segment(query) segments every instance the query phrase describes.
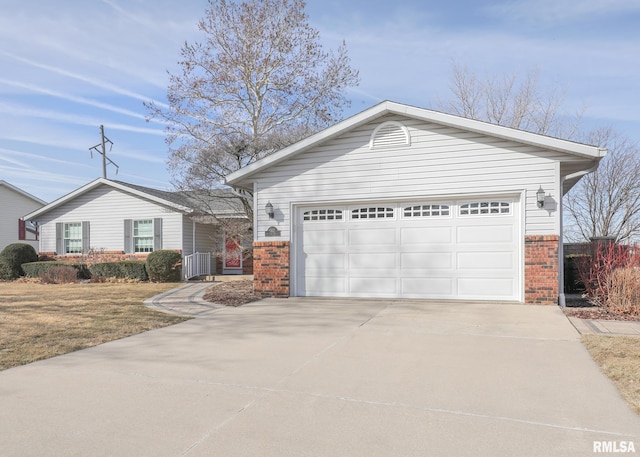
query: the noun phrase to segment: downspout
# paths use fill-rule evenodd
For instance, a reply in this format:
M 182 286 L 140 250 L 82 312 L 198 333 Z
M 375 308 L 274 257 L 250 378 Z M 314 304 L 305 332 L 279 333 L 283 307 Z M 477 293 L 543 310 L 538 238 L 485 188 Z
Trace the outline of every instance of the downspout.
M 192 254 L 195 254 L 196 252 L 196 224 L 195 220 L 192 219 Z
M 572 173 L 561 178 L 560 183 L 560 190 L 561 194 L 560 203 L 560 240 L 558 250 L 558 275 L 559 307 L 566 307 L 566 298 L 564 292 L 564 262 L 563 235 L 564 231 L 563 227 L 564 213 L 563 215 L 564 184 L 567 179 L 579 178 L 594 171 L 598 168 L 599 162 L 597 162 L 594 166 L 588 169 Z

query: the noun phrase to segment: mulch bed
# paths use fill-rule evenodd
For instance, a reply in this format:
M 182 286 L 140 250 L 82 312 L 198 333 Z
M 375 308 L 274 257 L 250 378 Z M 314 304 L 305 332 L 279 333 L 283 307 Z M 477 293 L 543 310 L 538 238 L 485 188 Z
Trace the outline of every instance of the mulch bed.
M 249 280 L 243 280 L 239 281 L 232 281 L 220 283 L 210 287 L 205 294 L 203 298 L 205 300 L 213 303 L 236 307 L 248 303 L 259 300 L 259 298 L 254 294 L 253 287 L 253 281 Z
M 567 298 L 566 306 L 563 310 L 565 315 L 582 319 L 603 320 L 636 321 L 640 321 L 640 316 L 633 316 L 613 313 L 604 308 L 591 303 L 588 299 L 582 297 L 578 298 L 574 297 L 575 298 Z

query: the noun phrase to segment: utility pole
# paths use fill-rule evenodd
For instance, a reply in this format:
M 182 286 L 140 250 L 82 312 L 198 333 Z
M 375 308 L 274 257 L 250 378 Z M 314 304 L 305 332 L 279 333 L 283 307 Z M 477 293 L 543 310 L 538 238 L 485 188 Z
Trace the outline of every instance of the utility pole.
M 118 172 L 119 166 L 109 158 L 107 156 L 106 143 L 109 143 L 110 147 L 109 152 L 111 152 L 113 146 L 113 142 L 105 136 L 104 131 L 104 126 L 100 124 L 101 143 L 90 148 L 89 149 L 92 159 L 94 151 L 102 155 L 102 177 L 106 179 L 107 177 L 107 163 L 113 164 L 116 168 L 116 175 Z

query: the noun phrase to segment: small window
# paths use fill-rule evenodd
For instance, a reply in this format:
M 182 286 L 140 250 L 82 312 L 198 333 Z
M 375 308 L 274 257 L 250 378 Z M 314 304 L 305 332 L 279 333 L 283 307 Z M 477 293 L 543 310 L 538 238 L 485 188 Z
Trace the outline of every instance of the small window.
M 303 221 L 336 221 L 343 220 L 343 211 L 340 209 L 316 209 L 303 212 Z
M 489 201 L 484 201 L 482 202 L 478 202 L 463 204 L 460 208 L 460 215 L 488 215 L 511 214 L 511 202 Z
M 82 223 L 78 222 L 79 223 L 64 223 L 64 252 L 68 254 L 82 254 Z
M 393 218 L 394 216 L 394 209 L 387 207 L 366 207 L 352 210 L 351 215 L 351 219 L 370 219 Z
M 431 204 L 429 205 L 417 205 L 405 207 L 403 211 L 403 215 L 405 218 L 420 217 L 427 217 L 450 216 L 450 209 L 449 205 L 435 204 Z
M 145 220 L 134 220 L 133 223 L 134 252 L 139 253 L 148 253 L 153 251 L 154 241 L 153 219 L 147 219 Z

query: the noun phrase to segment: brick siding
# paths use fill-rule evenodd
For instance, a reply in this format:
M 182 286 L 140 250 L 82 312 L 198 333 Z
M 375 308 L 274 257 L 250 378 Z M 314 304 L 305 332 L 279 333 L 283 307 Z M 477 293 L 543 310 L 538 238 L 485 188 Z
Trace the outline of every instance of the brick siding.
M 558 257 L 559 237 L 556 235 L 546 235 L 542 236 L 525 236 L 525 303 L 532 304 L 557 304 L 558 298 Z
M 254 276 L 254 291 L 256 295 L 262 298 L 271 297 L 289 297 L 290 293 L 290 243 L 287 241 L 279 241 L 275 242 L 254 242 L 253 256 Z

